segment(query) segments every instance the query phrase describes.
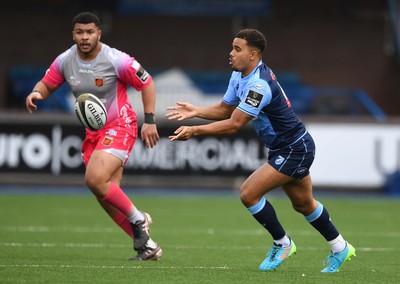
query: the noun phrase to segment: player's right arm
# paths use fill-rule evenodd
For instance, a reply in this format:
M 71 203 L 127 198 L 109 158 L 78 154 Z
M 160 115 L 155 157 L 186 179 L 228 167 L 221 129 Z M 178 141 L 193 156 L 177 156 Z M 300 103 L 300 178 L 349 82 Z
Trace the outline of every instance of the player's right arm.
M 177 102 L 177 106 L 172 106 L 167 108 L 170 112 L 165 115 L 171 120 L 172 119 L 183 120 L 196 117 L 205 119 L 214 120 L 223 120 L 229 118 L 236 107 L 236 106 L 227 104 L 223 102 L 218 103 L 207 107 L 199 107 L 186 102 Z
M 36 101 L 42 101 L 49 97 L 51 93 L 63 84 L 65 80 L 60 70 L 60 59 L 61 55 L 54 60 L 50 67 L 46 72 L 43 78 L 38 82 L 36 84 L 31 93 L 27 96 L 26 101 L 26 107 L 29 112 L 32 113 L 32 111 L 37 109 Z
M 37 105 L 34 103 L 37 101 L 42 101 L 46 99 L 55 89 L 46 84 L 42 81 L 38 81 L 40 82 L 37 82 L 31 93 L 27 96 L 26 101 L 26 107 L 29 112 L 32 113 L 32 111 L 37 109 Z

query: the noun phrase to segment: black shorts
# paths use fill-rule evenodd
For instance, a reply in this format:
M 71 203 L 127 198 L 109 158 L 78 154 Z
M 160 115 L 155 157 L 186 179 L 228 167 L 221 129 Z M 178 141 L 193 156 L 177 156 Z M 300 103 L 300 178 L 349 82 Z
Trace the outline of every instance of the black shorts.
M 296 178 L 300 179 L 308 175 L 309 175 L 309 170 L 314 160 L 315 154 L 315 145 L 311 135 L 307 133 L 305 136 L 295 143 L 287 147 L 281 149 L 275 150 L 269 150 L 268 159 L 268 163 L 274 168 L 278 171 L 286 175 Z

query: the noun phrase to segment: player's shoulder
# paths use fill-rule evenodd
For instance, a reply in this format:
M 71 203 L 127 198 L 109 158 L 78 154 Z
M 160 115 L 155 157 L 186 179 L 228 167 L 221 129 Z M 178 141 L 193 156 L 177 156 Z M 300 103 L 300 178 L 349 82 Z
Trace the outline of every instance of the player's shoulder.
M 256 92 L 265 92 L 267 93 L 271 91 L 271 81 L 272 79 L 269 72 L 265 73 L 262 73 L 263 69 L 259 68 L 261 70 L 257 70 L 257 72 L 254 72 L 250 78 L 247 84 L 247 88 Z
M 58 55 L 56 58 L 54 62 L 57 63 L 58 66 L 62 66 L 64 63 L 68 61 L 68 58 L 72 58 L 75 53 L 76 55 L 76 45 L 74 45 L 72 46 Z
M 116 48 L 110 46 L 104 43 L 102 43 L 102 54 L 104 54 L 109 60 L 113 61 L 117 61 L 123 59 L 129 58 L 131 56 L 126 53 Z
M 74 45 L 72 46 L 58 55 L 59 60 L 60 59 L 63 59 L 74 54 L 74 51 L 76 51 L 76 45 Z
M 258 66 L 257 70 L 252 78 L 253 81 L 256 81 L 260 83 L 260 84 L 273 85 L 277 84 L 277 78 L 272 69 L 269 67 L 264 63 L 262 63 L 262 64 Z
M 269 81 L 271 80 L 270 73 L 262 73 L 261 70 L 258 70 L 258 72 L 253 73 L 249 79 L 248 82 L 248 84 L 258 84 L 265 85 L 265 86 L 269 85 Z

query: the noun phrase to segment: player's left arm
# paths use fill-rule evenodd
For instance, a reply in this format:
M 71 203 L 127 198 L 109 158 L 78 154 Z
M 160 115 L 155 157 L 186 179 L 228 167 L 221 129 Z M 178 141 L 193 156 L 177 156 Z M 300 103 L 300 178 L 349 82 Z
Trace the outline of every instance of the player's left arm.
M 150 74 L 146 71 L 136 59 L 123 52 L 119 53 L 120 57 L 121 55 L 119 68 L 117 70 L 119 79 L 135 88 L 136 90 L 141 92 L 141 96 L 144 110 L 144 122 L 141 128 L 141 138 L 143 142 L 145 142 L 147 148 L 153 148 L 159 140 L 159 136 L 155 121 L 155 110 L 156 94 L 155 85 Z
M 217 136 L 230 135 L 235 133 L 251 120 L 254 117 L 236 108 L 229 119 L 219 121 L 208 124 L 196 126 L 182 126 L 177 129 L 174 133 L 176 135 L 169 136 L 171 141 L 180 140 L 187 140 L 194 136 Z
M 145 119 L 141 129 L 141 138 L 148 148 L 153 148 L 159 140 L 159 136 L 155 122 L 155 110 L 156 94 L 154 81 L 152 81 L 141 91 L 142 95 L 142 100 L 144 111 L 144 117 Z

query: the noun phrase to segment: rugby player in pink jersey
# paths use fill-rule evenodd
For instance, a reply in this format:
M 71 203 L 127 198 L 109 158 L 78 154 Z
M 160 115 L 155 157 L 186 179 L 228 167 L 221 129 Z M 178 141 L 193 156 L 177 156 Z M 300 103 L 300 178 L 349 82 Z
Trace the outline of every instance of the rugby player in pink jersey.
M 30 113 L 38 108 L 35 102 L 45 100 L 49 95 L 66 81 L 75 97 L 85 93 L 91 93 L 97 96 L 104 104 L 107 110 L 108 117 L 106 125 L 102 129 L 95 131 L 86 129 L 86 136 L 82 146 L 82 156 L 86 167 L 85 182 L 107 214 L 133 239 L 133 246 L 137 254 L 132 260 L 158 260 L 162 254 L 160 246 L 150 238 L 149 229 L 152 220 L 149 214 L 138 210 L 120 187 L 123 173 L 123 168 L 130 155 L 138 134 L 138 125 L 135 112 L 127 95 L 127 89 L 129 85 L 141 92 L 145 116 L 141 131 L 141 138 L 149 149 L 154 147 L 159 139 L 159 135 L 154 121 L 155 101 L 155 85 L 152 78 L 135 58 L 100 41 L 101 37 L 100 20 L 95 14 L 88 12 L 82 12 L 74 17 L 72 23 L 72 37 L 75 44 L 70 48 L 59 55 L 53 62 L 42 79 L 38 82 L 26 99 L 26 107 Z

